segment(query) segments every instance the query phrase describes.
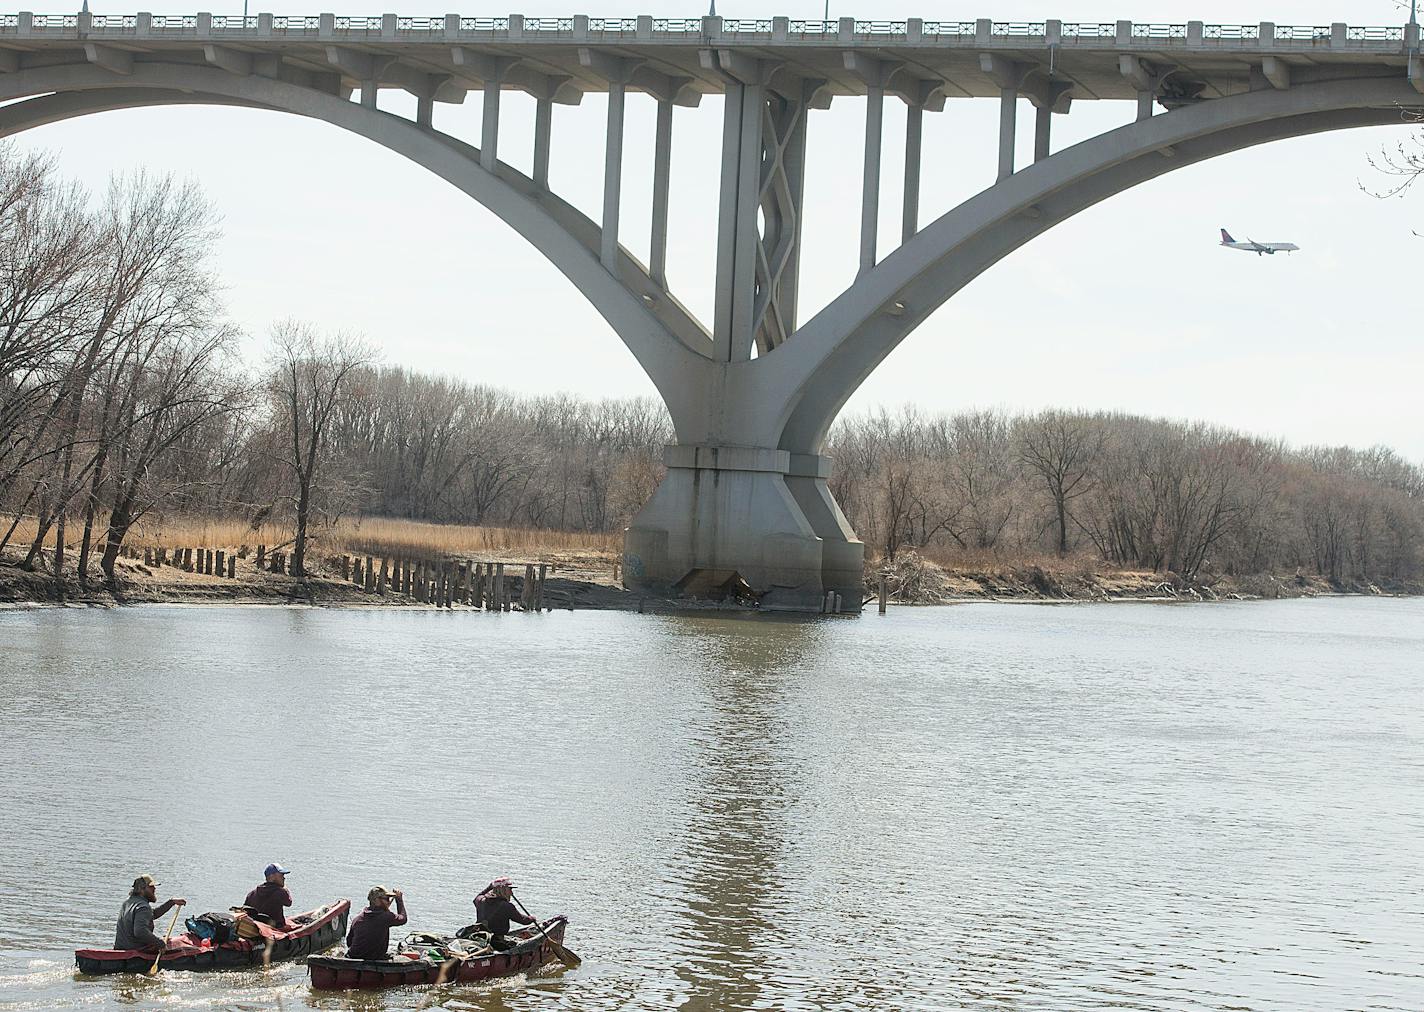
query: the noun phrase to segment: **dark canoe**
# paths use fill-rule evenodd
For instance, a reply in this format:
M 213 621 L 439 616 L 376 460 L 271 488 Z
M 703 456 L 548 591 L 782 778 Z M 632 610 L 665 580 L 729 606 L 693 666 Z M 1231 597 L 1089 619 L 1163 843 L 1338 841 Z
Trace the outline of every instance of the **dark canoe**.
M 385 960 L 357 960 L 334 956 L 313 956 L 306 960 L 313 988 L 319 990 L 376 989 L 410 985 L 429 985 L 447 983 L 475 983 L 516 974 L 540 967 L 557 960 L 552 948 L 532 926 L 509 936 L 518 943 L 509 949 L 471 958 L 443 960 L 428 958 L 397 958 Z M 556 941 L 562 943 L 567 921 L 563 916 L 544 923 L 544 930 Z
M 174 938 L 175 946 L 164 953 L 159 961 L 159 970 L 202 971 L 233 969 L 286 961 L 327 949 L 344 938 L 351 903 L 345 899 L 288 920 L 300 923 L 294 931 L 282 932 L 266 929 L 263 939 L 239 938 L 214 947 L 209 940 L 200 940 L 186 932 Z M 153 954 L 135 950 L 84 949 L 75 951 L 76 965 L 83 974 L 146 973 L 153 965 Z

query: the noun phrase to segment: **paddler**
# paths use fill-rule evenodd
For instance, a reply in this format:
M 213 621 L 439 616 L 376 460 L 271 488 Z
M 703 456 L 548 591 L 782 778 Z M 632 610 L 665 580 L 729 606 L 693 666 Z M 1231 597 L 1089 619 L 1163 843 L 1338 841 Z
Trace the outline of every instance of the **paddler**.
M 513 881 L 507 877 L 498 877 L 489 883 L 474 899 L 477 923 L 491 934 L 491 946 L 497 950 L 508 949 L 513 943 L 505 937 L 509 931 L 511 922 L 526 925 L 533 923 L 533 919 L 520 911 L 512 901 L 514 890 Z
M 368 906 L 357 915 L 348 931 L 346 956 L 351 959 L 380 960 L 387 958 L 390 942 L 389 936 L 390 928 L 406 924 L 407 919 L 402 890 L 389 890 L 382 886 L 375 886 L 368 891 Z M 394 913 L 390 910 L 392 899 L 396 904 L 398 912 Z
M 156 900 L 156 889 L 159 883 L 149 874 L 143 874 L 134 879 L 129 896 L 121 907 L 116 926 L 114 949 L 156 952 L 164 948 L 164 940 L 158 937 L 154 931 L 155 919 L 161 917 L 175 906 L 180 908 L 186 904 L 186 899 L 179 897 L 170 898 L 155 908 L 151 906 Z
M 277 863 L 269 863 L 264 870 L 264 882 L 253 888 L 246 896 L 244 904 L 250 914 L 256 914 L 268 924 L 280 932 L 288 930 L 284 909 L 293 905 L 293 898 L 285 883 L 285 878 L 290 870 Z

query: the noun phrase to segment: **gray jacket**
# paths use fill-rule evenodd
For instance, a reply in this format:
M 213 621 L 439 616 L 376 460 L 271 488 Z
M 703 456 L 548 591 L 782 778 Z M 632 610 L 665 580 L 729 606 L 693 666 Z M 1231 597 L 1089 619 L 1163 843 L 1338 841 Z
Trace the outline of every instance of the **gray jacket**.
M 154 950 L 162 947 L 162 941 L 154 932 L 154 910 L 142 894 L 131 894 L 121 907 L 116 926 L 114 950 Z

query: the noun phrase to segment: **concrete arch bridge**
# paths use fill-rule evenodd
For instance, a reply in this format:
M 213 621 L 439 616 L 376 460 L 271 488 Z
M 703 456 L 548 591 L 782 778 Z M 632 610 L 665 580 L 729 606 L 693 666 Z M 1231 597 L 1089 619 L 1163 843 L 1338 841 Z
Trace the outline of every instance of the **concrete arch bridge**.
M 848 611 L 860 608 L 863 547 L 827 488 L 826 431 L 853 391 L 901 340 L 965 284 L 1017 247 L 1097 201 L 1185 165 L 1268 141 L 1349 127 L 1400 122 L 1424 104 L 1417 23 L 1400 27 L 1108 23 L 905 22 L 665 19 L 272 16 L 38 15 L 0 15 L 0 135 L 105 110 L 183 102 L 237 105 L 299 114 L 341 126 L 418 162 L 490 209 L 560 269 L 607 320 L 651 378 L 669 408 L 678 442 L 666 450 L 667 477 L 625 533 L 625 581 L 635 587 L 703 594 L 740 577 L 772 608 L 820 611 L 834 592 Z M 842 95 L 866 97 L 859 275 L 845 291 L 808 320 L 797 315 L 798 269 L 807 130 L 811 114 Z M 724 96 L 713 320 L 695 319 L 668 289 L 665 269 L 673 109 Z M 932 222 L 921 224 L 918 206 L 922 116 L 968 96 L 999 99 L 998 176 L 984 190 Z M 550 190 L 548 173 L 553 103 L 577 104 L 586 92 L 608 93 L 602 216 L 596 223 Z M 649 263 L 639 263 L 619 245 L 624 106 L 629 89 L 657 99 Z M 889 252 L 876 248 L 885 97 L 907 104 L 901 245 Z M 524 176 L 499 158 L 501 94 L 513 88 L 535 97 L 533 171 Z M 1124 125 L 1060 151 L 1052 150 L 1052 122 L 1082 100 L 1124 102 Z M 461 101 L 480 91 L 484 117 L 478 148 L 432 129 L 433 103 Z M 417 98 L 414 120 L 376 109 L 379 89 L 402 89 Z M 1014 152 L 1020 98 L 1035 109 L 1032 159 Z

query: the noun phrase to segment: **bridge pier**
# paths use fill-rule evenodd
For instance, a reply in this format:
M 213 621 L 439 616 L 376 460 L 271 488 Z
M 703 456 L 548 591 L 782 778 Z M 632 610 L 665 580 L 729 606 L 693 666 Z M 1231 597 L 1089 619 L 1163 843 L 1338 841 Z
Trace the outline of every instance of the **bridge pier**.
M 827 457 L 768 448 L 674 444 L 664 454 L 669 471 L 654 495 L 626 529 L 623 559 L 624 584 L 631 589 L 678 596 L 715 597 L 731 593 L 743 583 L 759 596 L 763 609 L 820 612 L 828 589 L 840 593 L 843 611 L 859 612 L 862 598 L 863 547 L 831 495 L 827 483 L 832 462 Z

